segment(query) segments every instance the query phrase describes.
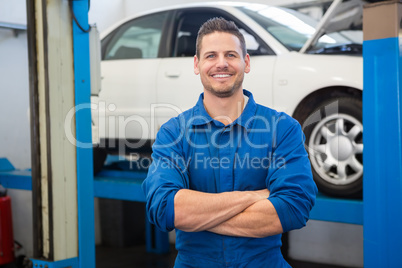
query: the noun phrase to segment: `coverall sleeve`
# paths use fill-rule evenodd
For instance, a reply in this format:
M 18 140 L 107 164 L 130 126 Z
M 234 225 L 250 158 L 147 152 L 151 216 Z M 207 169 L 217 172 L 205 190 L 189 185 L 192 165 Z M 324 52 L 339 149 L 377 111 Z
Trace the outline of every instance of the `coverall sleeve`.
M 267 199 L 272 203 L 276 210 L 278 215 L 284 232 L 304 227 L 308 220 L 310 211 L 314 205 L 317 192 L 317 188 L 312 178 L 311 167 L 307 152 L 304 147 L 304 135 L 298 122 L 293 119 L 288 119 L 283 122 L 281 127 L 281 120 L 277 126 L 277 131 L 273 143 L 274 144 L 273 151 L 274 161 L 275 165 L 270 167 L 267 178 L 267 187 L 270 191 L 270 197 Z
M 179 126 L 171 125 L 171 121 L 161 127 L 157 135 L 155 142 L 152 147 L 153 151 L 152 156 L 152 163 L 149 167 L 147 177 L 141 185 L 146 197 L 146 211 L 150 222 L 156 225 L 161 231 L 170 231 L 174 229 L 174 199 L 175 195 L 179 190 L 188 188 L 188 173 L 186 167 L 186 163 L 182 155 L 180 135 L 179 130 Z

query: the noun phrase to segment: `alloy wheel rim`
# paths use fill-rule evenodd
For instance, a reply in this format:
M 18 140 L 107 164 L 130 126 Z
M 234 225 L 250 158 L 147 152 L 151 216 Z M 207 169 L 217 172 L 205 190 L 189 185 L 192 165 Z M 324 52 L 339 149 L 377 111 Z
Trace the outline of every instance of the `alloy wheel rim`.
M 352 183 L 359 179 L 363 173 L 363 165 L 362 161 L 363 145 L 362 141 L 363 129 L 362 123 L 352 116 L 345 114 L 333 114 L 318 122 L 312 131 L 308 145 L 308 149 L 312 166 L 322 179 L 331 184 L 336 185 L 347 185 Z

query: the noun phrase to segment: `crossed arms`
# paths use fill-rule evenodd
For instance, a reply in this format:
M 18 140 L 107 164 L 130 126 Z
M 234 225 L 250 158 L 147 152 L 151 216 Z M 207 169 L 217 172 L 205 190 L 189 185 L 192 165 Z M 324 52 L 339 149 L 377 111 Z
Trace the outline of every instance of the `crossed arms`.
M 174 207 L 175 213 L 174 224 L 177 229 L 189 232 L 208 231 L 224 235 L 246 237 L 264 237 L 278 234 L 283 232 L 282 226 L 276 211 L 272 203 L 268 200 L 269 194 L 269 190 L 227 192 L 216 194 L 205 193 L 186 189 L 182 189 L 177 192 L 174 199 Z
M 156 225 L 161 230 L 170 231 L 175 228 L 188 232 L 207 231 L 230 236 L 253 237 L 264 237 L 274 235 L 303 227 L 307 222 L 310 210 L 314 204 L 317 190 L 313 180 L 307 154 L 301 141 L 302 134 L 300 125 L 295 123 L 284 130 L 277 128 L 280 133 L 275 150 L 276 157 L 284 157 L 286 165 L 268 169 L 264 175 L 265 185 L 270 190 L 224 192 L 220 193 L 209 193 L 191 190 L 188 170 L 185 165 L 186 161 L 179 161 L 173 156 L 178 155 L 180 160 L 182 150 L 180 143 L 167 147 L 157 147 L 158 144 L 169 144 L 177 135 L 173 134 L 174 129 L 161 128 L 153 153 L 153 162 L 149 169 L 147 178 L 142 186 L 147 199 L 147 212 L 150 222 Z

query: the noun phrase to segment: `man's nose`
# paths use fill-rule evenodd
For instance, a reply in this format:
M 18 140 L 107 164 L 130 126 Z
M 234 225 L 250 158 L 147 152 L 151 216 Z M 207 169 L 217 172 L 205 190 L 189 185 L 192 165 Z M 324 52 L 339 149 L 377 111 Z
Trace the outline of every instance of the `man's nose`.
M 224 68 L 228 67 L 228 63 L 226 57 L 224 55 L 220 55 L 217 59 L 216 67 L 219 68 Z

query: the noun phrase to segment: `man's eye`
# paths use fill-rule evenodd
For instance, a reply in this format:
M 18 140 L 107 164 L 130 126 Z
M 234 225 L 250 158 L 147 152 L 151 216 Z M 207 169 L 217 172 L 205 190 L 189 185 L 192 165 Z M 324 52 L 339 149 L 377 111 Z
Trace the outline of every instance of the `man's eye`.
M 228 54 L 228 57 L 236 57 L 236 55 L 234 54 L 230 54 L 232 53 Z
M 206 59 L 207 58 L 213 58 L 214 56 L 212 53 L 211 55 L 207 55 Z

